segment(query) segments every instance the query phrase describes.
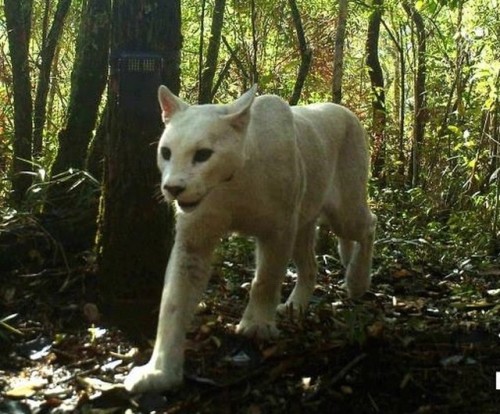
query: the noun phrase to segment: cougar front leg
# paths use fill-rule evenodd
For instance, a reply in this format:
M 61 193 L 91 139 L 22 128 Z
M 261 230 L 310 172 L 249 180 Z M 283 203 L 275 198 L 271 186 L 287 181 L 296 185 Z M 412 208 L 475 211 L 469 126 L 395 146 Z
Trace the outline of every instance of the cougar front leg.
M 183 379 L 184 346 L 186 330 L 193 317 L 195 309 L 209 280 L 210 252 L 190 251 L 184 246 L 176 241 L 167 268 L 161 302 L 156 341 L 151 359 L 146 365 L 134 368 L 127 377 L 125 381 L 125 387 L 129 392 L 161 391 L 178 386 Z
M 242 318 L 237 328 L 237 332 L 249 337 L 257 337 L 263 339 L 268 339 L 277 336 L 279 332 L 276 327 L 276 309 L 280 301 L 280 292 L 282 283 L 286 272 L 286 268 L 290 257 L 293 241 L 293 236 L 285 235 L 284 234 L 263 240 L 257 240 L 257 265 L 256 274 L 252 282 L 249 301 Z
M 299 231 L 297 235 L 293 252 L 293 260 L 297 268 L 298 273 L 296 285 L 286 302 L 278 306 L 278 313 L 285 315 L 289 313 L 295 316 L 299 316 L 305 312 L 307 308 L 316 284 L 317 266 L 315 252 L 316 222 L 312 222 L 303 226 Z
M 367 220 L 367 226 L 361 233 L 362 235 L 355 244 L 350 255 L 350 260 L 347 266 L 346 273 L 346 285 L 350 298 L 357 298 L 363 295 L 369 288 L 371 280 L 371 270 L 373 250 L 377 217 L 373 214 L 369 212 L 369 220 Z

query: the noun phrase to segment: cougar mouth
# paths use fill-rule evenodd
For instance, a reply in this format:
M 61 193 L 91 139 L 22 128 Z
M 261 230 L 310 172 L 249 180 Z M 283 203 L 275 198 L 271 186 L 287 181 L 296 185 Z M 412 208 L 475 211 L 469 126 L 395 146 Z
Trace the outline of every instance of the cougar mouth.
M 215 186 L 215 184 L 213 187 L 209 188 L 207 192 L 200 197 L 197 201 L 188 202 L 184 202 L 177 199 L 175 200 L 177 204 L 182 211 L 183 212 L 187 213 L 191 212 L 196 209 L 196 208 L 211 191 Z M 234 171 L 229 177 L 221 181 L 220 183 L 226 183 L 232 181 L 233 178 L 235 174 Z
M 178 206 L 180 207 L 183 212 L 190 212 L 192 211 L 200 204 L 201 200 L 200 198 L 200 200 L 192 202 L 182 202 L 178 200 L 177 201 Z

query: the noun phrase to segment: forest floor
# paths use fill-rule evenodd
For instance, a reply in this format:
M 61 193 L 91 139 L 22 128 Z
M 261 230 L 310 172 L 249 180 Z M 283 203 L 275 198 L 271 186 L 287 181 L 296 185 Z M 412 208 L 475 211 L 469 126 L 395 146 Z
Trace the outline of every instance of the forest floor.
M 252 271 L 252 262 L 233 261 L 230 248 L 222 261 L 214 269 L 214 275 L 188 335 L 185 383 L 182 388 L 163 394 L 128 395 L 121 384 L 132 365 L 146 361 L 151 344 L 140 344 L 140 350 L 120 330 L 99 321 L 96 305 L 87 301 L 85 293 L 94 282 L 92 255 L 82 255 L 68 267 L 43 268 L 33 274 L 21 269 L 0 270 L 0 413 L 146 413 L 150 412 L 183 413 L 494 413 L 500 412 L 500 390 L 496 390 L 496 377 L 500 371 L 500 266 L 464 267 L 446 274 L 438 267 L 392 265 L 375 261 L 372 289 L 360 301 L 350 301 L 341 288 L 342 274 L 338 261 L 332 256 L 319 256 L 320 269 L 317 288 L 309 311 L 299 321 L 286 317 L 279 319 L 281 337 L 274 342 L 258 343 L 236 336 L 233 331 L 246 302 Z M 295 276 L 291 268 L 284 285 L 284 295 L 291 291 Z M 39 259 L 35 250 L 30 259 Z

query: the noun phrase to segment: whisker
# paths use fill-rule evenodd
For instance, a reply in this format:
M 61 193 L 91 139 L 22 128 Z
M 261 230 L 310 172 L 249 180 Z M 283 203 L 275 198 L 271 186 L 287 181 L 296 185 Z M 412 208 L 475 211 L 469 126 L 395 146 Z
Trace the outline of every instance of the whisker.
M 158 136 L 155 141 L 149 143 L 149 146 L 154 146 L 158 145 L 159 141 L 161 137 L 162 136 Z
M 161 191 L 161 189 L 157 188 L 156 188 L 153 193 L 153 197 L 156 201 L 160 203 L 164 203 L 168 204 L 167 200 L 166 200 Z

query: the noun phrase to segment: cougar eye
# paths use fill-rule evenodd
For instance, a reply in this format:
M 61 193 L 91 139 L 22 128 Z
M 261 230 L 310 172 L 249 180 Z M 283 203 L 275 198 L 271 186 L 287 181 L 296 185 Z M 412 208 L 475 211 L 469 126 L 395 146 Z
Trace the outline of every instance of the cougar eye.
M 193 159 L 193 163 L 201 163 L 207 161 L 212 155 L 214 151 L 210 149 L 200 149 L 195 152 Z
M 162 156 L 164 160 L 169 161 L 171 157 L 171 150 L 167 147 L 161 147 L 160 151 Z

